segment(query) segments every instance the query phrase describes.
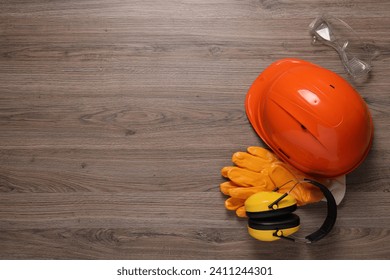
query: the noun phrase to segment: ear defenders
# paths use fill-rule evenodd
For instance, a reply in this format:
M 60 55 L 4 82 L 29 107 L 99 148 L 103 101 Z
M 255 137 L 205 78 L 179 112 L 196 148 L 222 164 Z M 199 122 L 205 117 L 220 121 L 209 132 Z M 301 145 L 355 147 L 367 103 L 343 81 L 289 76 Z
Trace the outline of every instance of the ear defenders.
M 275 192 L 258 192 L 247 199 L 245 203 L 245 207 L 248 218 L 248 231 L 250 235 L 256 239 L 263 241 L 273 241 L 281 239 L 286 239 L 292 241 L 296 241 L 294 238 L 288 237 L 299 230 L 300 224 L 300 217 L 293 213 L 297 208 L 296 200 L 287 193 L 282 194 Z M 305 237 L 307 243 L 313 243 L 325 237 L 332 229 L 336 221 L 337 215 L 337 206 L 334 197 L 328 188 L 318 182 L 307 179 L 302 180 L 311 184 L 320 189 L 327 201 L 327 216 L 320 228 L 316 231 Z

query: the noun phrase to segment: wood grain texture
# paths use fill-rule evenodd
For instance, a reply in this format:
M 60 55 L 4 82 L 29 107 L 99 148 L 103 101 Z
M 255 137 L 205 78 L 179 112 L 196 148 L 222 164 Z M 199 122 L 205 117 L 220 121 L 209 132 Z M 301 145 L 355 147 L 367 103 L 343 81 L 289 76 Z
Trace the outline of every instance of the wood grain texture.
M 389 100 L 390 2 L 377 0 L 355 1 L 328 1 L 300 0 L 296 1 L 212 0 L 187 1 L 123 0 L 16 1 L 0 0 L 0 259 L 390 259 L 390 173 Z M 381 55 L 374 61 L 372 74 L 368 82 L 354 85 L 366 101 L 374 119 L 375 137 L 372 149 L 364 163 L 347 177 L 348 188 L 346 198 L 339 207 L 339 219 L 330 236 L 312 247 L 285 242 L 259 243 L 247 236 L 245 220 L 237 218 L 223 208 L 224 196 L 219 192 L 220 168 L 230 164 L 231 153 L 253 145 L 262 145 L 247 120 L 243 103 L 248 87 L 264 68 L 277 59 L 285 57 L 298 57 L 321 65 L 347 78 L 336 52 L 325 46 L 311 46 L 307 25 L 323 11 L 347 21 L 364 39 L 373 43 L 380 49 Z M 301 238 L 316 228 L 324 215 L 324 205 L 320 203 L 299 209 L 302 222 Z

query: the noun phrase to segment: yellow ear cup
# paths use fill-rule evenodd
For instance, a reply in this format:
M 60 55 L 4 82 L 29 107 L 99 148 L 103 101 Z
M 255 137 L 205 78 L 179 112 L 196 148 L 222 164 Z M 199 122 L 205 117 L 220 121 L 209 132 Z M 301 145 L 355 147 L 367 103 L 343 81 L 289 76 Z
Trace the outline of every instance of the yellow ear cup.
M 271 209 L 270 210 L 268 206 L 282 196 L 283 194 L 275 192 L 259 192 L 257 193 L 252 195 L 246 200 L 245 204 L 245 208 L 247 212 L 261 212 L 273 210 L 290 207 L 296 205 L 296 200 L 292 196 L 288 195 L 279 202 L 276 206 L 276 208 Z
M 296 232 L 299 228 L 300 220 L 298 216 L 291 213 L 280 216 L 271 218 L 255 219 L 248 219 L 248 231 L 250 235 L 256 239 L 263 241 L 274 241 L 280 239 L 282 235 L 285 237 L 290 235 Z
M 258 230 L 251 228 L 248 225 L 248 233 L 254 238 L 261 241 L 275 241 L 280 239 L 280 237 L 278 237 L 274 236 L 275 231 L 276 233 L 284 236 L 288 236 L 298 231 L 300 226 L 298 226 L 291 228 L 280 230 Z

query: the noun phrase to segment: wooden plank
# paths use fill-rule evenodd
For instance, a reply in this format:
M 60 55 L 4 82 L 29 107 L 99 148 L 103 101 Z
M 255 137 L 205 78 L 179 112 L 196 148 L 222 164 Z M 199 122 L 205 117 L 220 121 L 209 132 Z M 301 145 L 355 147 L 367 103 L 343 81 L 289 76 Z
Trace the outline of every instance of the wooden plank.
M 238 1 L 234 0 L 164 1 L 100 1 L 17 1 L 3 0 L 0 5 L 0 259 L 310 259 L 389 259 L 389 201 L 390 172 L 389 101 L 388 97 L 390 38 L 388 34 L 390 2 L 377 0 L 341 1 Z M 223 208 L 224 197 L 219 191 L 219 184 L 224 181 L 220 174 L 220 168 L 231 164 L 232 153 L 253 145 L 264 145 L 252 129 L 246 117 L 244 103 L 246 92 L 257 75 L 270 63 L 284 57 L 298 57 L 321 65 L 347 78 L 337 53 L 328 46 L 311 46 L 308 24 L 323 11 L 347 21 L 363 39 L 376 45 L 382 54 L 373 62 L 372 75 L 367 82 L 353 84 L 367 103 L 374 119 L 375 135 L 371 153 L 359 168 L 347 176 L 347 196 L 340 206 L 337 225 L 328 238 L 313 246 L 282 242 L 260 243 L 250 238 L 246 231 L 246 222 Z M 324 207 L 323 203 L 298 210 L 303 224 L 300 237 L 313 230 L 323 219 Z

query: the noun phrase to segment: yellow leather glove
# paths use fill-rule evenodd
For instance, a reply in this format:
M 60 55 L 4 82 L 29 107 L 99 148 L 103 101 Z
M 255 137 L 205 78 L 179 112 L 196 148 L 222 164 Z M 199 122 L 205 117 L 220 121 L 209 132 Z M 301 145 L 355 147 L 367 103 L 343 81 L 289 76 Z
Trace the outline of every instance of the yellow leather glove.
M 230 196 L 225 202 L 225 207 L 229 210 L 235 210 L 238 217 L 246 217 L 246 213 L 244 205 L 246 199 L 250 196 L 260 191 L 273 191 L 278 188 L 277 192 L 284 193 L 289 192 L 297 201 L 297 205 L 299 206 L 320 201 L 323 197 L 322 191 L 308 183 L 296 183 L 306 177 L 283 162 L 278 159 L 273 153 L 266 149 L 259 147 L 249 147 L 246 152 L 237 152 L 233 154 L 232 161 L 237 166 L 230 166 L 222 168 L 221 175 L 231 180 L 220 184 L 220 189 L 223 194 Z

